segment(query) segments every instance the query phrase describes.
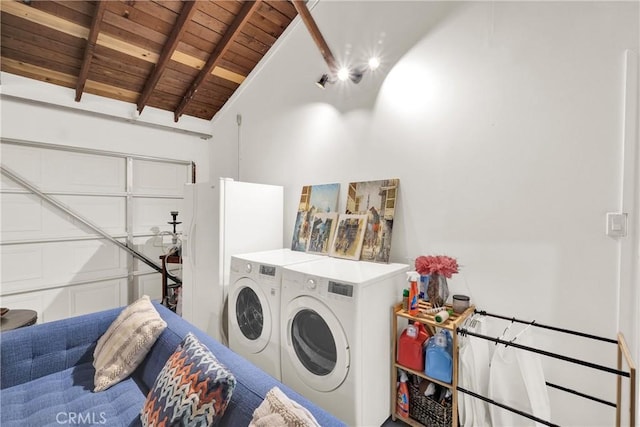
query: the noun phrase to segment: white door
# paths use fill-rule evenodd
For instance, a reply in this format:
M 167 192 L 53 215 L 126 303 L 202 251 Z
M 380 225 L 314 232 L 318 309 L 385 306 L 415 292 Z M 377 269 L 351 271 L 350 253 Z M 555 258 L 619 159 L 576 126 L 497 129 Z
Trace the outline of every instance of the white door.
M 229 336 L 232 349 L 236 350 L 236 345 L 247 352 L 255 354 L 260 352 L 266 347 L 270 340 L 273 326 L 272 314 L 265 293 L 254 280 L 244 277 L 231 284 L 231 292 L 229 298 L 229 311 L 230 315 Z
M 316 390 L 322 392 L 328 392 L 336 389 L 343 383 L 348 374 L 350 363 L 350 357 L 349 344 L 345 333 L 340 322 L 327 305 L 312 296 L 300 296 L 290 301 L 286 308 L 286 338 L 284 342 L 284 357 L 288 357 L 295 371 L 304 383 Z

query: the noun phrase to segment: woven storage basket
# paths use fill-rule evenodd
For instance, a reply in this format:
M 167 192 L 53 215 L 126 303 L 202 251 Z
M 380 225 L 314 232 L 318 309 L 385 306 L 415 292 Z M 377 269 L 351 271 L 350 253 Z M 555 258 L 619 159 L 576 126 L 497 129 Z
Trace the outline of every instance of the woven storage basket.
M 444 406 L 430 397 L 424 396 L 419 390 L 419 386 L 412 381 L 409 381 L 409 409 L 410 417 L 428 427 L 448 427 L 452 425 L 452 405 L 450 401 L 445 401 Z

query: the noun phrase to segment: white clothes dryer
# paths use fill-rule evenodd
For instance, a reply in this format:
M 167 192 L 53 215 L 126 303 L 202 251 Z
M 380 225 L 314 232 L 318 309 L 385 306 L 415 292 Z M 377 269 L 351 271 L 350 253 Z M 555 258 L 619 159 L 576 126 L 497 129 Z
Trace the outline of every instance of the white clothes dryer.
M 381 426 L 388 416 L 390 407 L 391 325 L 391 308 L 402 296 L 408 264 L 385 264 L 330 258 L 326 258 L 317 262 L 286 266 L 283 271 L 281 332 L 282 348 L 282 382 L 333 414 L 350 426 Z
M 280 350 L 280 309 L 282 268 L 287 265 L 320 260 L 325 257 L 284 249 L 235 255 L 231 257 L 228 314 L 228 332 L 230 349 L 246 358 L 275 378 L 281 381 Z

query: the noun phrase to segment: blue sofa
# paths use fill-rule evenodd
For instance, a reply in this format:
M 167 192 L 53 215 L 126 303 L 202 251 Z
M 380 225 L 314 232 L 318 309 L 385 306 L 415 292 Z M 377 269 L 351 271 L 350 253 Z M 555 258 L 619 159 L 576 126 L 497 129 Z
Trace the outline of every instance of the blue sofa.
M 272 387 L 277 386 L 288 396 L 308 409 L 322 427 L 345 426 L 342 422 L 230 350 L 163 306 L 155 303 L 156 309 L 169 326 L 158 339 L 143 362 L 130 377 L 103 392 L 93 393 L 94 370 L 92 365 L 93 351 L 98 339 L 106 330 L 122 309 L 115 309 L 0 333 L 0 423 L 3 427 L 16 426 L 102 425 L 113 426 L 140 426 L 139 414 L 149 389 L 168 358 L 188 332 L 193 332 L 236 377 L 237 384 L 220 426 L 247 426 L 252 418 L 253 411 Z

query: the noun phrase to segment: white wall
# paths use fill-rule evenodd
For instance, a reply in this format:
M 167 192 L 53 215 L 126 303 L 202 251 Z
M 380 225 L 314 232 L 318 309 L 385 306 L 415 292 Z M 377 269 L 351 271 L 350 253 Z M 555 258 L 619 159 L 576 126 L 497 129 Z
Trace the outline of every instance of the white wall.
M 623 176 L 635 177 L 633 197 L 638 198 L 637 170 L 623 173 L 625 96 L 637 97 L 637 83 L 631 94 L 625 94 L 625 50 L 639 51 L 639 2 L 325 2 L 319 2 L 311 12 L 339 61 L 356 61 L 375 46 L 381 47 L 384 63 L 380 73 L 366 75 L 359 85 L 334 84 L 320 92 L 313 84 L 327 68 L 302 23 L 298 22 L 277 45 L 273 53 L 213 122 L 212 177 L 221 169 L 243 180 L 285 185 L 285 241 L 290 241 L 300 189 L 305 184 L 342 182 L 341 210 L 346 200 L 347 182 L 400 177 L 400 196 L 394 228 L 392 261 L 409 262 L 420 254 L 446 254 L 458 257 L 463 270 L 449 282 L 454 291 L 469 293 L 477 306 L 488 311 L 613 338 L 620 327 L 638 356 L 638 324 L 618 316 L 637 311 L 637 271 L 620 279 L 621 242 L 604 235 L 605 213 L 621 209 Z M 610 425 L 614 419 L 613 409 L 551 390 L 553 421 L 563 425 Z M 545 360 L 549 380 L 615 402 L 613 375 Z M 540 332 L 539 346 L 585 360 L 615 367 L 615 345 Z M 618 294 L 636 296 L 619 307 Z M 236 114 L 242 114 L 242 126 L 236 124 Z M 625 206 L 637 206 L 637 201 L 625 200 Z M 234 164 L 233 153 L 239 154 L 239 165 Z M 637 240 L 637 232 L 632 228 L 630 238 Z
M 84 93 L 80 103 L 74 102 L 75 90 L 24 78 L 2 72 L 2 94 L 10 96 L 1 98 L 1 137 L 6 138 L 80 147 L 174 159 L 196 161 L 199 180 L 207 180 L 209 175 L 209 142 L 198 135 L 210 135 L 210 122 L 185 116 L 175 125 L 172 113 L 148 108 L 138 117 L 135 105 Z M 95 112 L 112 115 L 113 119 L 93 114 Z M 126 117 L 141 123 L 127 123 Z M 185 133 L 190 130 L 193 134 Z

